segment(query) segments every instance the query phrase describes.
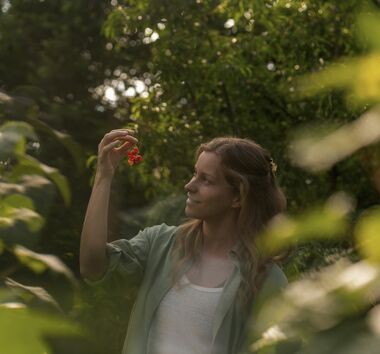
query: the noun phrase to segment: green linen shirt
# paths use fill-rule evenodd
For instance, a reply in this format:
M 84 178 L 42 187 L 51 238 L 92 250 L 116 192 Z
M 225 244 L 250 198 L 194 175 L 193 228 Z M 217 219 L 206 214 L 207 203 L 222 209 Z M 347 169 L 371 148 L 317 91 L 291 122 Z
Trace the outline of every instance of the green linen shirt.
M 142 279 L 139 289 L 138 295 L 132 310 L 122 352 L 122 354 L 146 354 L 150 327 L 156 310 L 165 295 L 173 285 L 172 280 L 173 262 L 171 251 L 174 244 L 177 227 L 162 224 L 153 227 L 149 227 L 141 231 L 131 240 L 121 239 L 107 244 L 107 252 L 108 264 L 106 272 L 100 280 L 94 281 L 85 281 L 93 285 L 103 285 L 110 282 L 116 282 L 130 285 L 131 279 Z M 247 319 L 247 312 L 242 308 L 241 304 L 237 299 L 237 291 L 241 282 L 240 265 L 234 248 L 229 254 L 235 265 L 233 272 L 224 286 L 217 308 L 213 324 L 212 340 L 213 350 L 212 354 L 238 354 L 242 347 L 245 339 L 245 326 Z M 276 293 L 288 283 L 286 277 L 277 265 L 271 265 L 257 298 L 261 299 Z M 182 270 L 185 274 L 187 268 Z

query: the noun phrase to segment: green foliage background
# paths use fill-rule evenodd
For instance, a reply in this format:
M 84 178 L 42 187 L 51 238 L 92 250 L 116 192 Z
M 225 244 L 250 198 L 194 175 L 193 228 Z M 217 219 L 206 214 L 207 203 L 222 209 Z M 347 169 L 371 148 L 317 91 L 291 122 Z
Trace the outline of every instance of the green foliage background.
M 110 217 L 110 239 L 131 236 L 142 227 L 160 222 L 177 223 L 182 219 L 183 185 L 192 173 L 194 150 L 199 143 L 216 136 L 235 135 L 254 139 L 269 149 L 278 166 L 277 179 L 287 195 L 289 215 L 273 224 L 267 239 L 281 251 L 291 246 L 290 256 L 282 262 L 291 281 L 347 257 L 356 262 L 368 259 L 375 263 L 379 261 L 377 211 L 367 211 L 379 204 L 379 140 L 364 142 L 327 167 L 317 170 L 301 164 L 304 153 L 324 136 L 356 122 L 364 112 L 371 112 L 380 100 L 378 57 L 379 10 L 371 2 L 348 1 L 182 1 L 141 0 L 137 1 L 56 1 L 2 0 L 0 16 L 0 194 L 1 312 L 0 329 L 13 322 L 15 335 L 31 327 L 29 347 L 53 353 L 120 353 L 134 292 L 120 295 L 89 288 L 81 282 L 78 269 L 80 232 L 96 163 L 97 144 L 108 130 L 128 126 L 136 130 L 145 162 L 134 168 L 123 165 L 113 184 Z M 289 317 L 277 319 L 284 338 L 278 335 L 273 342 L 296 342 L 288 347 L 295 353 L 312 352 L 307 343 L 324 343 L 324 353 L 336 352 L 329 338 L 337 332 L 346 334 L 346 323 L 354 323 L 361 328 L 352 340 L 359 340 L 362 332 L 376 344 L 378 333 L 360 323 L 377 301 L 366 301 L 368 294 L 360 291 L 355 296 L 366 303 L 357 312 L 339 311 L 332 327 L 292 327 Z M 13 337 L 4 338 L 9 353 L 29 353 L 13 345 Z M 263 309 L 262 327 L 257 327 L 252 343 L 265 331 L 266 317 Z M 270 353 L 272 342 L 263 340 L 254 348 Z M 303 137 L 310 137 L 298 155 L 291 151 Z M 44 323 L 51 323 L 52 332 L 45 341 L 35 339 L 48 328 Z M 354 229 L 355 221 L 364 213 L 372 216 Z M 281 319 L 293 329 L 289 333 L 281 327 Z M 321 281 L 324 299 L 331 295 Z M 375 133 L 378 126 L 375 119 L 370 128 Z M 346 146 L 354 141 L 345 134 Z M 302 319 L 296 311 L 291 318 Z M 29 311 L 38 311 L 38 315 L 30 316 Z M 279 306 L 290 307 L 285 300 Z M 331 144 L 328 152 L 338 148 Z M 334 314 L 335 305 L 328 310 Z

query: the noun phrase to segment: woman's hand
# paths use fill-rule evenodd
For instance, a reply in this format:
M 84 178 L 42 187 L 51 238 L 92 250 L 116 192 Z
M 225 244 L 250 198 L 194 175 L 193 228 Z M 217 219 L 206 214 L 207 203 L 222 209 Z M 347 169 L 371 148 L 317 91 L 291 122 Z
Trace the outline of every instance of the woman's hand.
M 137 144 L 138 140 L 132 136 L 133 132 L 127 129 L 116 129 L 118 130 L 113 130 L 105 135 L 101 141 L 98 146 L 98 156 L 97 169 L 96 173 L 98 177 L 105 178 L 113 178 L 118 165 L 121 160 L 128 155 L 128 151 L 135 145 Z

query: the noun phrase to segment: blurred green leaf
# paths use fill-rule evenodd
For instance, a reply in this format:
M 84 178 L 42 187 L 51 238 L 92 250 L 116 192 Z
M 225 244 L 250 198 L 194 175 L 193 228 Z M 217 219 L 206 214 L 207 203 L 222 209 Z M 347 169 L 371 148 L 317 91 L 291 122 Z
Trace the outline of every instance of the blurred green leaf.
M 91 157 L 90 155 L 86 161 L 86 167 L 88 168 L 92 168 L 95 164 L 96 166 L 97 159 L 97 155 L 91 155 Z
M 358 262 L 353 264 L 347 260 L 342 259 L 335 264 L 292 283 L 278 296 L 260 305 L 261 307 L 256 309 L 257 313 L 251 336 L 253 342 L 251 349 L 256 350 L 267 346 L 271 347 L 274 343 L 297 339 L 306 345 L 314 335 L 334 328 L 345 320 L 359 315 L 371 306 L 380 296 L 380 268 L 365 261 Z
M 380 263 L 380 206 L 365 212 L 365 214 L 359 218 L 355 228 L 355 234 L 361 254 L 371 262 Z
M 0 132 L 9 133 L 15 133 L 17 134 L 25 137 L 32 140 L 38 140 L 38 138 L 32 126 L 29 124 L 25 122 L 17 121 L 9 121 L 4 123 L 4 124 L 0 126 Z
M 62 310 L 59 305 L 56 301 L 45 289 L 41 287 L 31 286 L 27 286 L 17 282 L 14 280 L 10 278 L 6 278 L 6 279 L 5 283 L 8 288 L 20 295 L 25 294 L 31 295 L 36 298 L 42 302 L 47 304 L 51 306 L 60 311 L 62 311 Z
M 312 96 L 324 91 L 332 89 L 346 89 L 347 95 L 349 102 L 356 103 L 376 103 L 380 102 L 380 87 L 378 83 L 380 79 L 380 68 L 379 66 L 380 54 L 374 53 L 357 59 L 345 59 L 338 63 L 332 64 L 319 72 L 303 76 L 297 80 L 297 92 L 299 97 Z
M 371 309 L 368 315 L 368 324 L 373 333 L 374 333 L 380 336 L 380 305 L 376 305 L 375 307 Z
M 54 354 L 51 349 L 43 339 L 45 335 L 83 335 L 84 332 L 80 329 L 78 325 L 63 319 L 51 316 L 44 315 L 30 310 L 22 304 L 12 303 L 2 303 L 0 306 L 0 328 L 3 328 L 0 332 L 1 352 L 9 354 L 26 354 L 37 353 L 35 354 L 49 353 Z
M 316 172 L 327 169 L 362 148 L 373 144 L 380 141 L 380 106 L 375 106 L 355 121 L 345 125 L 326 135 L 321 132 L 317 132 L 313 134 L 304 134 L 293 140 L 289 149 L 289 154 L 294 164 L 311 171 Z
M 12 102 L 12 97 L 5 93 L 0 91 L 0 101 L 2 104 L 6 104 Z
M 337 193 L 328 200 L 324 206 L 315 208 L 294 218 L 282 214 L 275 217 L 269 224 L 265 231 L 260 237 L 258 241 L 259 247 L 266 253 L 273 255 L 283 250 L 300 242 L 305 242 L 310 240 L 325 239 L 331 239 L 343 236 L 348 228 L 347 214 L 353 209 L 353 203 L 350 197 L 343 193 Z
M 5 197 L 0 200 L 0 229 L 6 229 L 11 227 L 15 225 L 18 221 L 25 222 L 31 232 L 36 232 L 41 229 L 44 223 L 43 218 L 37 213 L 33 210 L 34 206 L 32 200 L 28 197 L 18 194 L 12 194 Z
M 69 268 L 57 257 L 53 255 L 44 254 L 40 254 L 32 251 L 20 245 L 16 245 L 13 251 L 15 255 L 23 265 L 24 264 L 37 273 L 41 273 L 47 269 L 50 269 L 55 272 L 62 274 L 69 280 L 74 284 L 76 284 L 75 278 Z
M 34 210 L 34 205 L 32 200 L 28 197 L 24 195 L 20 194 L 11 194 L 1 199 L 1 203 L 5 203 L 3 204 L 6 205 L 16 208 L 25 208 L 29 209 Z
M 23 154 L 25 151 L 25 142 L 24 138 L 20 135 L 16 133 L 12 132 L 0 132 L 0 160 L 4 161 L 11 157 L 12 157 L 17 154 Z
M 358 29 L 359 34 L 361 39 L 368 43 L 371 48 L 375 50 L 380 50 L 380 15 L 377 11 L 373 11 L 369 12 L 367 11 L 361 13 L 358 17 L 357 23 Z
M 32 127 L 28 124 L 24 122 L 9 121 L 0 126 L 0 160 L 5 160 L 15 155 L 23 155 L 25 152 L 25 146 L 26 138 L 37 140 L 37 138 Z
M 37 131 L 40 131 L 56 139 L 68 150 L 75 162 L 77 170 L 81 172 L 84 170 L 85 162 L 84 154 L 81 145 L 76 142 L 70 135 L 59 131 L 51 127 L 47 124 L 39 119 L 34 118 L 32 117 L 28 117 L 27 120 Z
M 125 10 L 121 7 L 117 7 L 110 13 L 103 25 L 102 31 L 106 38 L 111 39 L 115 38 L 115 37 L 125 25 L 126 19 L 127 21 L 127 16 Z
M 36 159 L 28 155 L 24 155 L 26 156 L 19 157 L 19 164 L 14 167 L 12 171 L 11 177 L 15 179 L 21 176 L 28 174 L 43 174 L 55 183 L 62 196 L 66 206 L 69 206 L 71 202 L 71 193 L 69 185 L 66 177 L 61 174 L 58 169 L 49 166 L 42 163 Z

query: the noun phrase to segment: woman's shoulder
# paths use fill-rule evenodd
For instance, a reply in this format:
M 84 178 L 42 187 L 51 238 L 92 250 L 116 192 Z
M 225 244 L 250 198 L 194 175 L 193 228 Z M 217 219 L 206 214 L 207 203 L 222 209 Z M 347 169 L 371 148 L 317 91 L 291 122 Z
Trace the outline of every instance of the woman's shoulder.
M 282 269 L 275 263 L 270 262 L 266 267 L 266 275 L 260 290 L 260 298 L 265 298 L 274 295 L 279 292 L 283 289 L 288 285 L 288 281 L 286 276 Z
M 268 268 L 268 272 L 267 279 L 274 283 L 275 283 L 280 287 L 285 287 L 288 283 L 288 282 L 287 278 L 283 270 L 275 263 L 271 263 L 267 266 Z
M 164 234 L 168 234 L 175 233 L 179 226 L 169 225 L 165 223 L 162 223 L 152 226 L 146 228 L 151 230 L 151 233 L 158 235 Z
M 148 236 L 152 242 L 159 241 L 157 240 L 161 241 L 164 239 L 172 239 L 175 235 L 177 231 L 178 227 L 179 226 L 169 225 L 165 224 L 167 223 L 163 223 L 161 224 L 160 224 L 148 227 L 144 230 L 148 235 Z

